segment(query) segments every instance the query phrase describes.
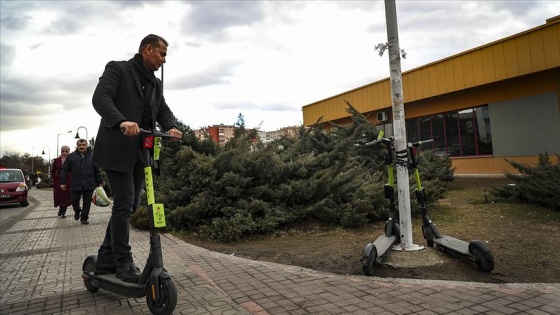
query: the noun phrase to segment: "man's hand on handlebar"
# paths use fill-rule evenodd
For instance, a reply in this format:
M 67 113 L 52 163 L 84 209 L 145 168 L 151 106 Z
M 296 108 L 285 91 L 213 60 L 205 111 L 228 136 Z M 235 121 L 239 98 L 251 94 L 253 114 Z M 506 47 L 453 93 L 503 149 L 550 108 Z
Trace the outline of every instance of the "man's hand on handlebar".
M 173 137 L 172 140 L 173 141 L 177 141 L 182 138 L 182 132 L 175 128 L 172 128 L 167 132 L 169 136 Z
M 174 127 L 167 131 L 167 133 L 162 133 L 158 131 L 154 130 L 147 130 L 139 128 L 138 124 L 134 122 L 129 121 L 124 121 L 120 125 L 121 132 L 125 135 L 130 136 L 136 136 L 140 134 L 149 135 L 153 135 L 158 137 L 162 137 L 169 140 L 174 141 L 178 141 L 182 139 L 182 132 Z
M 120 128 L 123 134 L 127 136 L 136 136 L 140 133 L 140 129 L 137 123 L 135 122 L 129 121 L 125 121 L 120 124 Z

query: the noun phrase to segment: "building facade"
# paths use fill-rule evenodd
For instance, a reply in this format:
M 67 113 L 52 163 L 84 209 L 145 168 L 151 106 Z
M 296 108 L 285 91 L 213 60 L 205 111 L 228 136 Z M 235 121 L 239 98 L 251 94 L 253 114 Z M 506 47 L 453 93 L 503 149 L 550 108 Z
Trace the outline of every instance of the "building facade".
M 297 138 L 295 139 L 299 138 L 299 126 L 289 126 L 287 127 L 283 127 L 275 131 L 272 131 L 266 132 L 266 140 L 269 141 L 280 139 L 282 137 Z
M 213 140 L 217 143 L 222 146 L 226 144 L 230 140 L 234 138 L 234 134 L 235 126 L 229 125 L 219 124 L 221 125 L 214 125 L 199 129 L 195 130 L 194 133 L 198 140 L 204 140 L 209 138 Z
M 432 147 L 437 153 L 450 156 L 457 175 L 499 175 L 505 172 L 517 172 L 505 159 L 527 164 L 536 163 L 539 153 L 560 154 L 560 15 L 547 20 L 546 24 L 494 42 L 426 65 L 406 72 L 402 74 L 407 141 L 411 142 L 425 139 L 435 139 Z M 323 115 L 322 123 L 325 129 L 329 129 L 328 121 L 343 125 L 350 122 L 344 99 L 350 103 L 389 135 L 393 134 L 390 82 L 387 78 L 302 107 L 304 126 L 311 126 Z

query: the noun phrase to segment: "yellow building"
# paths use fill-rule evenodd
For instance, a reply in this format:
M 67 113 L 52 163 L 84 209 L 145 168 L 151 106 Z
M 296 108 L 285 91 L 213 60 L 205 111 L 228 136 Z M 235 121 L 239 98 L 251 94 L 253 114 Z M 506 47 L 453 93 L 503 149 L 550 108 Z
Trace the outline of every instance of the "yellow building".
M 498 175 L 505 171 L 516 172 L 504 158 L 532 165 L 537 161 L 539 153 L 560 154 L 560 15 L 547 20 L 545 24 L 526 31 L 402 73 L 407 135 L 407 142 L 434 138 L 433 148 L 439 153 L 450 155 L 457 175 Z M 321 117 L 325 129 L 329 128 L 328 122 L 339 124 L 349 123 L 350 119 L 346 109 L 345 99 L 387 133 L 393 134 L 390 83 L 387 78 L 302 107 L 304 126 L 311 126 Z

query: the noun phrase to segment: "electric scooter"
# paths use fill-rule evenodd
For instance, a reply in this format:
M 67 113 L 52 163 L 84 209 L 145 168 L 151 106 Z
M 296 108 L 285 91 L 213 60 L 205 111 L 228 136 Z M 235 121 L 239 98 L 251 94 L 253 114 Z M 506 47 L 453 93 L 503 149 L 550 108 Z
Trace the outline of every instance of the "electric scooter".
M 177 290 L 168 273 L 163 266 L 161 243 L 158 229 L 165 226 L 165 217 L 163 204 L 156 204 L 154 199 L 153 174 L 159 172 L 159 163 L 160 143 L 161 139 L 168 139 L 175 138 L 160 132 L 141 129 L 139 137 L 139 149 L 144 165 L 146 192 L 148 204 L 148 212 L 150 228 L 150 251 L 145 266 L 137 283 L 131 283 L 125 282 L 115 276 L 115 274 L 95 275 L 95 268 L 97 255 L 90 255 L 84 260 L 82 278 L 88 291 L 96 293 L 100 288 L 130 298 L 136 298 L 145 296 L 148 307 L 152 314 L 164 315 L 171 314 L 177 305 Z
M 371 142 L 365 143 L 364 146 L 371 146 L 382 143 L 387 147 L 387 152 L 385 156 L 384 162 L 387 166 L 388 182 L 384 187 L 384 195 L 389 201 L 389 215 L 388 220 L 385 225 L 384 234 L 380 236 L 372 243 L 367 243 L 360 260 L 363 267 L 364 275 L 373 277 L 375 266 L 380 263 L 385 256 L 389 254 L 395 244 L 400 243 L 400 229 L 398 223 L 395 222 L 395 215 L 396 211 L 394 187 L 395 150 L 393 138 L 383 138 L 383 131 L 380 131 L 377 139 Z
M 418 202 L 421 208 L 422 217 L 423 221 L 422 230 L 424 238 L 427 242 L 428 246 L 435 247 L 439 250 L 455 257 L 464 258 L 475 263 L 479 269 L 486 272 L 491 272 L 494 268 L 494 257 L 486 244 L 480 241 L 475 240 L 468 242 L 449 236 L 441 234 L 434 225 L 428 211 L 426 199 L 426 194 L 421 184 L 418 166 L 417 148 L 424 144 L 434 142 L 432 139 L 412 143 L 408 143 L 407 147 L 409 154 L 409 166 L 414 172 L 416 187 L 415 191 Z

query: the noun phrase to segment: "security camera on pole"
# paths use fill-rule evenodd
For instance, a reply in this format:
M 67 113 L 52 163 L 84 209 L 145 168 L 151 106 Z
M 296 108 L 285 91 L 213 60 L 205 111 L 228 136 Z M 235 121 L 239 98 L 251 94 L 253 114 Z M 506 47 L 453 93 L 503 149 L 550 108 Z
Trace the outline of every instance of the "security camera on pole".
M 401 249 L 407 251 L 413 251 L 423 249 L 423 246 L 413 244 L 411 216 L 408 165 L 405 118 L 401 68 L 401 53 L 404 59 L 406 54 L 399 46 L 397 17 L 395 0 L 385 0 L 385 7 L 388 43 L 376 45 L 375 50 L 379 49 L 379 53 L 381 56 L 386 48 L 389 52 L 390 76 L 393 120 L 394 136 L 394 141 L 396 156 L 397 190 L 399 210 Z

